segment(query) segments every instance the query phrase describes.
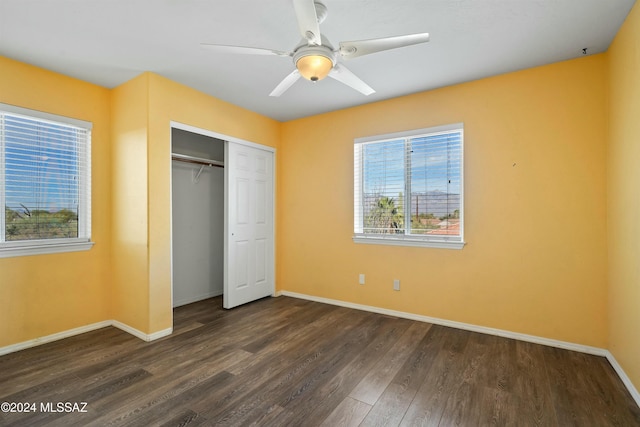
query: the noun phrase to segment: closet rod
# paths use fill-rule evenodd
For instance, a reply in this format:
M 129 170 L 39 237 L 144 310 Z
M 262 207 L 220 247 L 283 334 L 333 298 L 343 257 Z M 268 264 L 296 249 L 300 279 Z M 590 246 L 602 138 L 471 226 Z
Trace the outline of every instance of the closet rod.
M 191 156 L 176 153 L 172 153 L 172 160 L 175 160 L 189 163 L 198 164 L 206 166 L 216 167 L 220 167 L 224 168 L 224 162 L 220 161 Z

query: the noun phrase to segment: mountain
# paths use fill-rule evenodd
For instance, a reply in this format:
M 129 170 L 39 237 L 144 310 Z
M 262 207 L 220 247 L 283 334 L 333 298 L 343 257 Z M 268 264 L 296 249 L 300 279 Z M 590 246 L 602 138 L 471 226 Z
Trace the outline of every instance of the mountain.
M 411 195 L 411 215 L 426 215 L 431 214 L 435 217 L 438 218 L 454 214 L 455 210 L 460 211 L 460 194 L 448 193 L 436 190 L 425 192 L 413 192 Z M 364 195 L 364 205 L 365 215 L 376 205 L 378 200 L 386 195 L 378 193 L 369 193 Z M 404 196 L 401 194 L 393 198 L 397 206 L 402 203 L 400 199 Z

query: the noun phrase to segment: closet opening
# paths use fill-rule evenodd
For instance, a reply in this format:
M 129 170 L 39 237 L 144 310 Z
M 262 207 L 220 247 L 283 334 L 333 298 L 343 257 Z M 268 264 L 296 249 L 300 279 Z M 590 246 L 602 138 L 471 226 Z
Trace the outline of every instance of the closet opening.
M 224 288 L 224 209 L 225 177 L 224 171 L 225 141 L 213 137 L 171 127 L 172 199 L 172 307 L 177 307 L 213 297 L 222 295 Z

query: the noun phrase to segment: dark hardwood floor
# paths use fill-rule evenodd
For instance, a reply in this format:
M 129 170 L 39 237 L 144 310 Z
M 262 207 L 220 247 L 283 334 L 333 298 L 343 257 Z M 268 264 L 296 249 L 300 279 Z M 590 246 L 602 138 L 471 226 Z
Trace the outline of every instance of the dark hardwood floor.
M 0 413 L 0 425 L 119 426 L 233 425 L 244 426 L 473 426 L 640 426 L 640 410 L 606 359 L 565 350 L 286 297 L 264 299 L 230 311 L 222 310 L 219 297 L 175 309 L 174 334 L 149 344 L 115 328 L 110 327 L 0 357 L 0 402 L 13 402 L 13 409 L 29 408 L 32 412 Z

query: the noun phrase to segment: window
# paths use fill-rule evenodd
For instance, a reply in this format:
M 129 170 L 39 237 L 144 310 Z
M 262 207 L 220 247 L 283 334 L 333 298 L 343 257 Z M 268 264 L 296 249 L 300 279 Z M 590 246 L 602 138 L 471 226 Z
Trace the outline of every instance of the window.
M 464 245 L 463 234 L 463 124 L 458 124 L 392 134 L 356 139 L 354 146 L 354 242 L 461 249 Z
M 7 105 L 0 103 L 0 257 L 74 251 L 90 249 L 90 165 L 91 123 Z

